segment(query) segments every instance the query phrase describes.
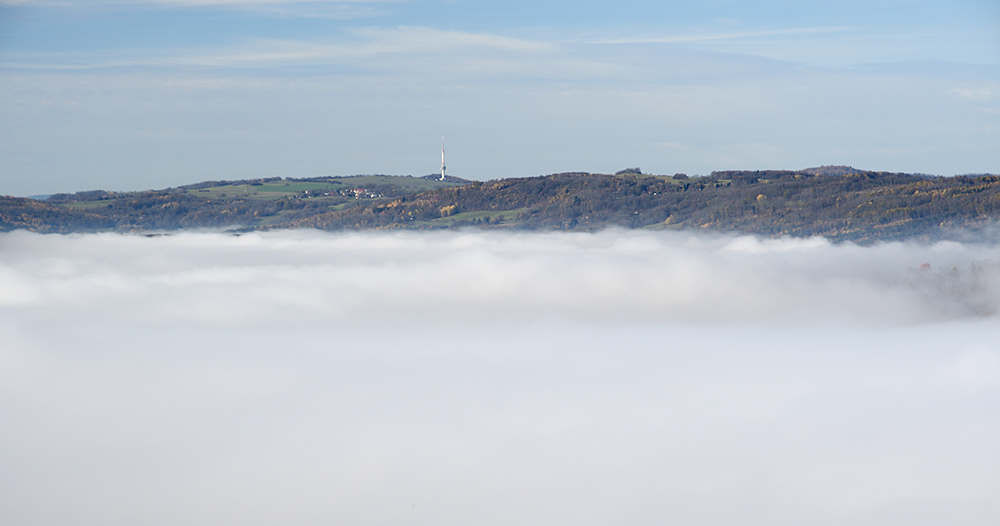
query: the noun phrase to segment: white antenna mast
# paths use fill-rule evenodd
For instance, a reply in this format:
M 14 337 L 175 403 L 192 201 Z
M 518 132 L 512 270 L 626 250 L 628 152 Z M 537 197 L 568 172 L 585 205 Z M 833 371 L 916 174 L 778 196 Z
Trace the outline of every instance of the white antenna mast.
M 445 155 L 444 142 L 444 138 L 442 135 L 441 163 L 441 175 L 440 180 L 444 182 L 446 175 Z

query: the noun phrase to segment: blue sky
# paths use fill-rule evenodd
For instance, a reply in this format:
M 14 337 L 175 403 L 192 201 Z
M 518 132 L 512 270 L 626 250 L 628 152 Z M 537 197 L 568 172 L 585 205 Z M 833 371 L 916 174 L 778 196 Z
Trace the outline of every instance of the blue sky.
M 450 173 L 475 180 L 574 171 L 606 172 L 637 165 L 649 172 L 702 174 L 721 169 L 793 169 L 826 164 L 848 164 L 869 169 L 946 174 L 1000 171 L 1000 8 L 992 1 L 747 2 L 391 1 L 306 2 L 202 0 L 144 2 L 0 1 L 0 194 L 27 195 L 98 188 L 117 190 L 160 188 L 208 179 L 377 173 L 422 175 L 436 171 L 440 136 L 447 136 Z

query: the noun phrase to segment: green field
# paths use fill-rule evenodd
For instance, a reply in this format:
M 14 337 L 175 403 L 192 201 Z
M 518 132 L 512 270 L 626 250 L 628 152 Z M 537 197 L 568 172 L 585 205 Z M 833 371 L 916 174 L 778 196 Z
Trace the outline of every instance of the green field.
M 230 199 L 237 198 L 260 199 L 278 199 L 308 191 L 338 192 L 346 187 L 342 184 L 313 182 L 275 182 L 256 185 L 245 184 L 235 185 L 225 185 L 196 189 L 184 189 L 183 192 L 193 196 L 210 199 Z
M 334 177 L 329 179 L 343 184 L 350 188 L 364 187 L 378 185 L 395 185 L 402 189 L 417 191 L 428 190 L 442 187 L 461 186 L 466 183 L 459 183 L 444 181 L 425 179 L 419 177 L 399 176 L 386 176 L 377 175 L 373 176 Z
M 495 219 L 499 217 L 506 221 L 513 220 L 521 213 L 527 210 L 527 207 L 509 210 L 472 211 L 459 213 L 449 216 L 426 221 L 415 221 L 411 223 L 412 226 L 421 227 L 447 227 L 459 222 L 479 220 L 481 221 L 488 217 Z
M 335 177 L 325 178 L 321 181 L 303 181 L 287 180 L 269 181 L 258 184 L 231 184 L 221 183 L 217 186 L 202 188 L 180 188 L 180 192 L 199 197 L 210 199 L 278 199 L 305 192 L 336 192 L 358 188 L 376 188 L 380 186 L 395 186 L 404 191 L 411 192 L 451 186 L 457 186 L 462 183 L 447 182 L 402 176 L 357 176 L 353 177 Z
M 125 196 L 116 198 L 88 201 L 84 201 L 64 203 L 58 205 L 69 209 L 84 211 L 102 208 L 106 208 L 113 203 L 128 198 Z

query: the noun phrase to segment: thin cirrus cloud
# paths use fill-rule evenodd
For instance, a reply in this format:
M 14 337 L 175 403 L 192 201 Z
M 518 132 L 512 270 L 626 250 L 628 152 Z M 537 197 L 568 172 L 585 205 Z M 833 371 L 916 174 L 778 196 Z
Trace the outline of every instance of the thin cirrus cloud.
M 331 65 L 354 59 L 402 57 L 421 57 L 447 64 L 457 58 L 465 57 L 471 63 L 490 59 L 492 54 L 500 53 L 509 61 L 530 69 L 539 62 L 558 67 L 562 63 L 590 63 L 593 75 L 604 69 L 606 76 L 624 73 L 615 64 L 632 64 L 631 74 L 647 76 L 655 72 L 658 64 L 671 57 L 683 57 L 704 48 L 698 58 L 707 70 L 717 70 L 722 64 L 738 70 L 746 67 L 727 55 L 734 52 L 758 56 L 758 68 L 769 60 L 782 60 L 788 52 L 789 44 L 805 37 L 852 32 L 853 28 L 792 28 L 753 32 L 688 34 L 587 40 L 574 38 L 557 39 L 512 37 L 496 33 L 466 31 L 402 25 L 393 28 L 375 27 L 354 27 L 337 31 L 338 39 L 302 40 L 266 38 L 244 38 L 242 42 L 221 46 L 148 50 L 144 56 L 129 49 L 107 50 L 83 53 L 68 51 L 53 53 L 13 53 L 4 62 L 5 67 L 15 69 L 44 69 L 49 65 L 54 68 L 121 68 L 139 66 L 175 67 L 198 66 L 223 67 L 279 67 L 283 65 Z M 807 40 L 796 44 L 797 62 L 811 64 L 810 52 L 818 59 L 829 56 L 830 42 L 811 42 Z M 652 44 L 666 46 L 661 50 L 623 51 L 621 45 Z M 877 58 L 878 43 L 868 42 L 867 60 Z M 850 58 L 840 56 L 839 62 L 859 61 L 857 55 Z M 387 62 L 395 70 L 406 64 Z M 509 73 L 509 68 L 495 71 L 498 76 Z M 776 37 L 778 41 L 761 40 L 762 37 Z M 454 70 L 460 76 L 463 70 Z
M 864 247 L 827 241 L 611 231 L 593 234 L 527 233 L 328 233 L 300 231 L 233 236 L 202 232 L 149 237 L 113 234 L 45 236 L 20 232 L 0 234 L 0 422 L 0 522 L 16 524 L 257 524 L 402 523 L 443 525 L 532 523 L 567 524 L 931 525 L 950 521 L 973 525 L 995 524 L 997 518 L 1000 362 L 996 321 L 1000 251 L 994 244 L 896 243 Z
M 347 31 L 348 41 L 331 43 L 276 39 L 248 39 L 242 44 L 212 48 L 160 50 L 139 54 L 129 50 L 95 53 L 41 53 L 21 54 L 6 60 L 4 66 L 11 69 L 64 69 L 125 68 L 139 66 L 169 68 L 194 66 L 238 68 L 249 67 L 265 68 L 287 65 L 329 65 L 381 59 L 425 57 L 429 59 L 444 56 L 446 62 L 463 56 L 470 62 L 487 58 L 483 53 L 499 53 L 511 57 L 519 57 L 527 66 L 538 60 L 541 55 L 551 57 L 560 51 L 558 46 L 552 43 L 513 38 L 490 34 L 403 26 L 392 29 L 374 28 L 358 28 Z M 400 70 L 406 62 L 391 61 L 380 65 Z
M 749 38 L 788 35 L 812 35 L 855 31 L 859 28 L 851 27 L 806 27 L 802 28 L 789 28 L 763 31 L 677 35 L 636 37 L 594 40 L 593 43 L 602 44 L 632 44 L 655 43 L 687 43 L 738 40 Z
M 376 19 L 391 15 L 395 6 L 406 3 L 406 0 L 147 0 L 132 1 L 112 0 L 0 0 L 0 7 L 53 9 L 58 10 L 66 9 L 79 10 L 83 13 L 95 13 L 118 10 L 133 11 L 145 8 L 193 12 L 200 10 L 226 10 L 254 16 L 267 17 L 282 20 L 293 20 L 324 19 L 330 21 L 348 21 L 362 19 Z
M 65 7 L 73 6 L 108 7 L 116 6 L 120 7 L 142 5 L 142 4 L 189 7 L 208 6 L 281 6 L 296 5 L 307 6 L 317 4 L 342 5 L 349 4 L 385 4 L 402 3 L 407 0 L 137 0 L 28 0 L 0 0 L 0 5 L 8 5 Z

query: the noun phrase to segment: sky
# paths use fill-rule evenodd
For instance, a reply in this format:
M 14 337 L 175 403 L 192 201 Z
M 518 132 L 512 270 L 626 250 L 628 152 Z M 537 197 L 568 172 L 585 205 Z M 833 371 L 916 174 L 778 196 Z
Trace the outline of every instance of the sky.
M 723 169 L 794 169 L 843 163 L 863 169 L 948 174 L 1000 172 L 1000 6 L 991 0 L 798 2 L 532 1 L 395 0 L 391 1 L 169 0 L 150 1 L 0 0 L 0 195 L 33 195 L 94 189 L 123 191 L 162 188 L 206 180 L 365 174 L 425 175 L 439 170 L 440 137 L 445 136 L 450 174 L 480 180 L 574 171 L 609 172 L 638 165 L 646 172 L 701 174 Z
M 24 525 L 255 525 L 259 524 L 568 525 L 669 524 L 710 525 L 994 526 L 1000 518 L 1000 332 L 1000 247 L 993 244 L 891 243 L 862 247 L 823 240 L 608 230 L 600 233 L 408 232 L 331 233 L 302 230 L 240 235 L 191 231 L 156 237 L 117 234 L 45 235 L 22 232 L 0 233 L 0 523 Z

